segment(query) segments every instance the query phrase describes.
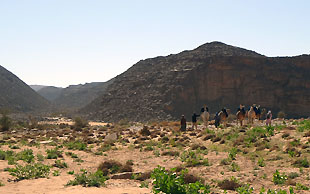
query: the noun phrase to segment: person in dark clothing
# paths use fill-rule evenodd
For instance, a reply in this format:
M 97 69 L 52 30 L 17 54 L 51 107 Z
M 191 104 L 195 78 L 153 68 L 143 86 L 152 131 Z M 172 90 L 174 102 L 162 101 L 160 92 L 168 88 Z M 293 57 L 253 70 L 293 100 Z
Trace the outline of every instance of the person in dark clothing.
M 215 127 L 217 128 L 220 124 L 220 118 L 219 113 L 218 111 L 215 115 L 214 119 L 215 121 Z
M 194 129 L 194 126 L 197 131 L 197 117 L 201 116 L 199 115 L 198 115 L 194 112 L 192 116 L 192 129 Z
M 207 113 L 209 111 L 208 107 L 202 107 L 201 109 L 201 113 L 203 113 L 206 109 Z
M 181 124 L 180 122 L 181 126 L 180 131 L 185 131 L 186 129 L 186 120 L 184 115 L 182 115 L 181 118 Z
M 240 104 L 239 108 L 237 109 L 237 113 L 239 111 L 243 114 L 247 113 L 246 112 L 244 106 L 245 105 Z

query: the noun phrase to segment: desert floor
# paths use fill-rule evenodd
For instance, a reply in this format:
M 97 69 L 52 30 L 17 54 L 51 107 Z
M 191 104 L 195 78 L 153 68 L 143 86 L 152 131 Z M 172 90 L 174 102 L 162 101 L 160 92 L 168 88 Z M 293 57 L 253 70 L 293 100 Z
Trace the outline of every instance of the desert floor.
M 197 130 L 192 130 L 189 125 L 186 132 L 179 132 L 179 122 L 156 122 L 143 124 L 127 122 L 103 125 L 94 125 L 79 129 L 69 125 L 41 124 L 33 128 L 14 128 L 9 131 L 0 133 L 0 183 L 4 185 L 0 187 L 0 193 L 32 193 L 74 193 L 78 194 L 95 193 L 130 193 L 135 194 L 152 192 L 152 180 L 148 175 L 159 165 L 168 169 L 177 167 L 188 170 L 187 175 L 195 180 L 199 180 L 211 187 L 211 193 L 232 193 L 236 193 L 234 186 L 222 184 L 225 180 L 232 180 L 240 186 L 247 184 L 254 188 L 254 193 L 259 193 L 262 187 L 266 189 L 280 189 L 288 191 L 291 186 L 295 193 L 309 193 L 310 181 L 310 171 L 309 167 L 310 155 L 310 120 L 273 120 L 273 127 L 267 129 L 262 122 L 256 120 L 254 124 L 242 127 L 236 125 L 235 121 L 229 122 L 225 128 L 222 124 L 217 130 L 212 124 L 207 128 L 200 124 Z M 101 163 L 112 160 L 117 164 L 126 165 L 128 170 L 115 170 L 107 169 L 108 179 L 102 187 L 65 186 L 69 181 L 75 179 L 75 174 L 79 174 L 82 168 L 90 172 L 96 172 Z M 48 178 L 41 178 L 25 180 L 17 180 L 16 176 L 11 176 L 8 168 L 15 168 L 16 164 L 27 165 L 26 159 L 17 155 L 25 149 L 32 149 L 34 158 L 28 163 L 41 163 L 51 166 Z M 275 184 L 273 177 L 276 171 L 286 175 L 283 184 Z M 60 153 L 57 159 L 48 159 L 47 150 L 56 150 Z M 66 163 L 66 167 L 55 167 L 55 160 L 62 163 Z M 7 151 L 13 151 L 11 158 L 6 155 Z

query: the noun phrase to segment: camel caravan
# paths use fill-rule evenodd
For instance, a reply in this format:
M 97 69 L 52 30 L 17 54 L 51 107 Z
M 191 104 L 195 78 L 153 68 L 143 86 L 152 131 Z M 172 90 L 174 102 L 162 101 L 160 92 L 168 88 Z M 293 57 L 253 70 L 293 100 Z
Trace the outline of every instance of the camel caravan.
M 255 120 L 257 119 L 259 121 L 263 122 L 264 118 L 262 118 L 266 113 L 266 109 L 260 107 L 260 105 L 252 104 L 254 105 L 250 106 L 248 110 L 246 110 L 244 105 L 240 104 L 236 114 L 237 125 L 243 126 L 247 118 L 247 124 L 253 125 Z M 205 105 L 201 108 L 200 115 L 193 113 L 192 120 L 192 129 L 196 128 L 197 130 L 197 117 L 201 117 L 202 120 L 205 127 L 209 127 L 209 123 L 210 115 L 208 107 Z M 221 111 L 217 112 L 214 117 L 214 123 L 212 122 L 215 126 L 217 129 L 221 124 L 225 127 L 227 127 L 227 123 L 229 114 L 229 110 L 225 108 L 222 108 Z M 271 123 L 271 112 L 270 110 L 267 114 L 266 120 L 267 120 L 266 124 L 270 125 Z M 181 123 L 184 123 L 184 119 L 183 117 L 183 122 Z

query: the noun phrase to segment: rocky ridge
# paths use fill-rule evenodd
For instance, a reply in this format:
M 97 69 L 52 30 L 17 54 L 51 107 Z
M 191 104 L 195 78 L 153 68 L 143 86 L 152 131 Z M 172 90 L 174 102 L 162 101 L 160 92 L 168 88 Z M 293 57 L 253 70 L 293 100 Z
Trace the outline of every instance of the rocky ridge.
M 308 116 L 310 112 L 308 108 L 310 101 L 310 55 L 291 57 L 266 57 L 255 52 L 217 42 L 212 42 L 203 45 L 191 51 L 186 51 L 164 57 L 157 57 L 140 61 L 125 72 L 115 78 L 114 82 L 109 86 L 104 94 L 82 109 L 81 112 L 88 114 L 89 118 L 101 119 L 105 121 L 117 121 L 123 119 L 138 121 L 177 119 L 184 113 L 188 119 L 194 111 L 198 112 L 203 104 L 207 104 L 212 114 L 224 107 L 230 108 L 233 114 L 241 102 L 247 106 L 254 103 L 259 104 L 263 107 L 273 110 L 274 112 L 283 111 L 290 117 L 297 117 Z

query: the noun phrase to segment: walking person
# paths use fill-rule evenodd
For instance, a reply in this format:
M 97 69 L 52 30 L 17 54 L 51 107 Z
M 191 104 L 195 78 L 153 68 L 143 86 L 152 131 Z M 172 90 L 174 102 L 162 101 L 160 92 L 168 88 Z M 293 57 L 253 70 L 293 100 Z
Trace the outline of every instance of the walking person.
M 186 131 L 186 120 L 184 115 L 182 115 L 181 118 L 181 123 L 180 121 L 181 126 L 180 131 Z
M 269 110 L 266 116 L 266 124 L 267 126 L 271 126 L 272 115 L 271 110 Z
M 198 115 L 194 112 L 192 116 L 192 129 L 194 129 L 194 126 L 197 131 L 197 117 L 201 116 L 199 115 Z

